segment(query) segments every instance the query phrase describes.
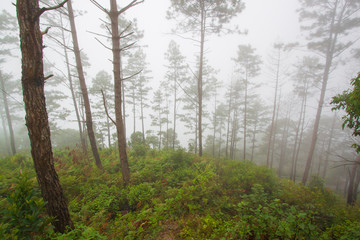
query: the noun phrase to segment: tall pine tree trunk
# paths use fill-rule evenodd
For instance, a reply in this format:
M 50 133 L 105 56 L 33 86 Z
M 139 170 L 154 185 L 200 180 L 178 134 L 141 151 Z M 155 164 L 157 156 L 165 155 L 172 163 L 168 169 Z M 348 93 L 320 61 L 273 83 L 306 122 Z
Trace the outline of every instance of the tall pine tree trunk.
M 46 204 L 46 208 L 49 215 L 54 218 L 52 222 L 57 232 L 65 232 L 68 227 L 75 228 L 71 220 L 67 205 L 60 183 L 58 176 L 55 170 L 50 136 L 50 132 L 44 90 L 45 79 L 43 72 L 43 50 L 42 35 L 39 25 L 39 19 L 42 13 L 48 10 L 44 8 L 40 9 L 38 1 L 30 0 L 17 0 L 16 4 L 18 23 L 19 23 L 22 58 L 22 78 L 21 78 L 23 93 L 23 98 L 25 105 L 26 117 L 25 117 L 29 135 L 31 147 L 31 152 L 42 196 Z
M 320 121 L 322 110 L 324 103 L 325 95 L 331 67 L 335 48 L 337 40 L 338 35 L 338 31 L 335 31 L 335 19 L 337 7 L 335 7 L 330 27 L 330 34 L 328 39 L 328 43 L 326 55 L 326 59 L 324 71 L 323 75 L 321 92 L 319 101 L 313 130 L 312 135 L 312 139 L 307 159 L 303 177 L 302 182 L 304 184 L 306 184 L 308 178 L 311 165 L 316 145 L 317 140 Z M 343 17 L 341 15 L 340 19 Z
M 65 62 L 67 68 L 67 72 L 68 76 L 69 86 L 73 102 L 75 112 L 78 124 L 80 139 L 81 144 L 83 152 L 87 155 L 87 150 L 85 140 L 85 136 L 84 138 L 82 127 L 81 120 L 76 100 L 76 97 L 74 89 L 73 84 L 70 66 L 70 63 L 67 51 L 66 45 L 66 41 L 65 37 L 64 28 L 62 20 L 62 15 L 60 12 L 61 28 L 62 38 L 62 42 L 64 50 Z
M 199 150 L 199 156 L 202 156 L 202 104 L 203 98 L 202 94 L 203 94 L 202 90 L 203 82 L 203 65 L 204 55 L 205 35 L 205 13 L 204 4 L 201 0 L 200 2 L 201 8 L 201 28 L 200 49 L 200 54 L 198 80 L 198 130 Z
M 127 155 L 126 150 L 126 141 L 122 110 L 122 91 L 121 68 L 121 61 L 120 54 L 121 50 L 120 45 L 120 36 L 118 26 L 118 18 L 120 13 L 117 9 L 117 4 L 116 0 L 110 0 L 110 11 L 109 16 L 111 20 L 112 43 L 113 63 L 114 80 L 115 102 L 116 128 L 117 129 L 118 145 L 120 157 L 122 175 L 124 183 L 128 184 L 130 180 L 130 173 Z
M 87 88 L 81 60 L 80 50 L 78 42 L 76 29 L 74 16 L 72 6 L 71 0 L 68 0 L 67 4 L 70 24 L 73 43 L 77 70 L 81 88 L 82 93 L 84 102 L 86 121 L 86 123 L 90 144 L 95 161 L 96 164 L 99 169 L 102 169 L 102 165 L 98 151 L 96 142 L 95 135 L 93 128 L 92 116 Z

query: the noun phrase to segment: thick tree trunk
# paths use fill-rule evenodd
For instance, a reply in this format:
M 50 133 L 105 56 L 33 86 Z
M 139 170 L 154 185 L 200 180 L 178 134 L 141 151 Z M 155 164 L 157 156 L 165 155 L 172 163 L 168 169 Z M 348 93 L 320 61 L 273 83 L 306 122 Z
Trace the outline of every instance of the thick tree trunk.
M 10 135 L 10 143 L 12 154 L 15 155 L 16 153 L 15 141 L 13 128 L 11 119 L 10 112 L 9 108 L 6 94 L 5 90 L 5 86 L 3 77 L 1 71 L 0 72 L 0 79 L 1 87 L 3 94 L 3 100 L 6 116 L 7 122 Z
M 43 73 L 43 52 L 42 35 L 39 25 L 39 17 L 43 11 L 40 10 L 38 1 L 24 0 L 19 0 L 16 2 L 17 16 L 19 24 L 22 58 L 22 79 L 23 97 L 25 105 L 26 117 L 25 117 L 31 145 L 31 152 L 37 176 L 43 199 L 48 203 L 46 205 L 48 214 L 54 218 L 53 223 L 56 232 L 65 232 L 67 228 L 75 228 L 71 220 L 67 205 L 59 180 L 58 176 L 54 168 L 54 163 L 50 135 L 50 131 L 46 106 L 44 90 L 45 79 Z
M 121 53 L 120 44 L 120 38 L 118 26 L 118 21 L 119 13 L 117 9 L 117 4 L 116 0 L 110 0 L 110 11 L 109 16 L 111 20 L 112 42 L 113 63 L 115 100 L 116 129 L 117 130 L 118 144 L 121 166 L 122 175 L 124 183 L 128 184 L 130 180 L 130 173 L 127 155 L 126 150 L 126 142 L 122 111 L 122 91 L 121 68 L 121 64 L 120 51 Z
M 95 161 L 96 164 L 99 169 L 102 169 L 102 165 L 98 151 L 96 142 L 95 135 L 93 128 L 92 116 L 88 94 L 85 78 L 83 70 L 79 46 L 78 42 L 76 29 L 74 16 L 72 6 L 71 0 L 67 2 L 70 25 L 72 37 L 73 41 L 74 51 L 76 62 L 76 66 L 79 77 L 80 84 L 84 102 L 86 121 L 86 123 L 90 144 Z

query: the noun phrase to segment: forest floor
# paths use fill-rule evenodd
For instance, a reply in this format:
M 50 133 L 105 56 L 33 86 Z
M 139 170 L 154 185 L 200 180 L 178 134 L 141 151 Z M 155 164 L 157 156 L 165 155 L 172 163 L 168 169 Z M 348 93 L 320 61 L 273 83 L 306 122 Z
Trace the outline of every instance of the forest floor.
M 0 239 L 192 239 L 360 239 L 360 206 L 346 206 L 344 199 L 327 189 L 320 178 L 312 177 L 308 187 L 277 177 L 273 171 L 246 161 L 236 161 L 195 156 L 181 150 L 171 151 L 150 149 L 139 145 L 128 152 L 131 174 L 131 184 L 125 186 L 122 181 L 119 158 L 113 149 L 104 149 L 100 152 L 104 170 L 98 170 L 92 160 L 88 160 L 79 150 L 54 150 L 55 166 L 68 202 L 70 213 L 76 229 L 65 234 L 55 234 L 44 212 L 44 204 L 41 199 L 31 158 L 23 154 L 0 159 L 0 210 L 3 216 L 0 225 Z

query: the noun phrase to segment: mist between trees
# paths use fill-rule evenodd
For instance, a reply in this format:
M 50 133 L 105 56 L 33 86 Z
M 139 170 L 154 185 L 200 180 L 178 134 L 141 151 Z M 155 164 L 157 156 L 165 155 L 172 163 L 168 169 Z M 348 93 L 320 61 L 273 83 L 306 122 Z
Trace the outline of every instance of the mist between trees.
M 99 51 L 108 51 L 112 56 L 101 61 L 113 66 L 113 71 L 101 70 L 93 75 L 86 74 L 94 64 L 77 40 L 76 23 L 84 14 L 81 9 L 72 9 L 71 0 L 63 7 L 41 14 L 40 28 L 43 32 L 44 56 L 44 74 L 46 105 L 51 133 L 51 143 L 54 148 L 79 147 L 102 168 L 97 148 L 119 148 L 124 181 L 129 181 L 130 173 L 127 164 L 126 148 L 131 148 L 140 143 L 156 149 L 174 149 L 183 148 L 192 153 L 236 160 L 249 160 L 276 170 L 279 176 L 306 184 L 310 175 L 317 175 L 325 179 L 327 185 L 340 193 L 347 193 L 350 184 L 355 203 L 360 177 L 358 155 L 352 145 L 359 141 L 350 130 L 342 128 L 342 112 L 332 112 L 330 102 L 332 97 L 342 92 L 358 72 L 359 54 L 360 0 L 307 1 L 299 0 L 297 12 L 302 37 L 296 42 L 267 42 L 271 47 L 264 56 L 251 42 L 243 44 L 232 42 L 234 56 L 229 56 L 233 70 L 225 74 L 208 58 L 212 39 L 234 36 L 246 40 L 246 32 L 237 20 L 247 9 L 244 1 L 170 1 L 166 17 L 163 21 L 171 24 L 173 40 L 169 41 L 166 52 L 159 52 L 165 62 L 162 76 L 153 76 L 151 65 L 147 59 L 146 29 L 142 29 L 136 18 L 132 19 L 123 13 L 137 10 L 145 1 L 129 1 L 120 6 L 113 0 L 108 5 L 92 0 L 82 3 L 85 8 L 95 7 L 102 15 L 92 36 L 98 43 L 91 47 Z M 19 31 L 13 8 L 12 12 L 3 10 L 0 16 L 1 115 L 0 156 L 10 155 L 30 149 L 24 118 L 24 109 L 18 73 L 8 71 L 6 67 L 20 59 Z M 41 1 L 40 6 L 46 8 L 61 3 L 56 1 Z M 184 42 L 192 45 L 193 53 L 182 51 Z

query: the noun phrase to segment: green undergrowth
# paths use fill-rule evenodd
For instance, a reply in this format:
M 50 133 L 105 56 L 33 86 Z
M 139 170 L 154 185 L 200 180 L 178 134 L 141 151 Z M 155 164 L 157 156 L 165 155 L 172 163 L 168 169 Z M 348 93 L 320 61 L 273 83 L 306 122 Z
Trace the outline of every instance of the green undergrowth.
M 44 212 L 45 203 L 41 200 L 31 159 L 24 155 L 17 155 L 0 160 L 0 192 L 1 196 L 0 207 L 3 216 L 0 227 L 1 239 L 23 239 L 23 235 L 30 239 L 217 239 L 360 239 L 360 211 L 358 207 L 346 207 L 341 199 L 323 186 L 321 179 L 314 177 L 308 187 L 279 178 L 270 170 L 247 161 L 235 161 L 195 156 L 182 150 L 170 151 L 159 151 L 139 146 L 128 152 L 131 174 L 131 183 L 127 187 L 123 184 L 118 154 L 111 149 L 104 149 L 100 152 L 104 170 L 97 169 L 94 163 L 78 150 L 55 150 L 54 155 L 55 166 L 63 188 L 76 229 L 65 234 L 55 234 Z

